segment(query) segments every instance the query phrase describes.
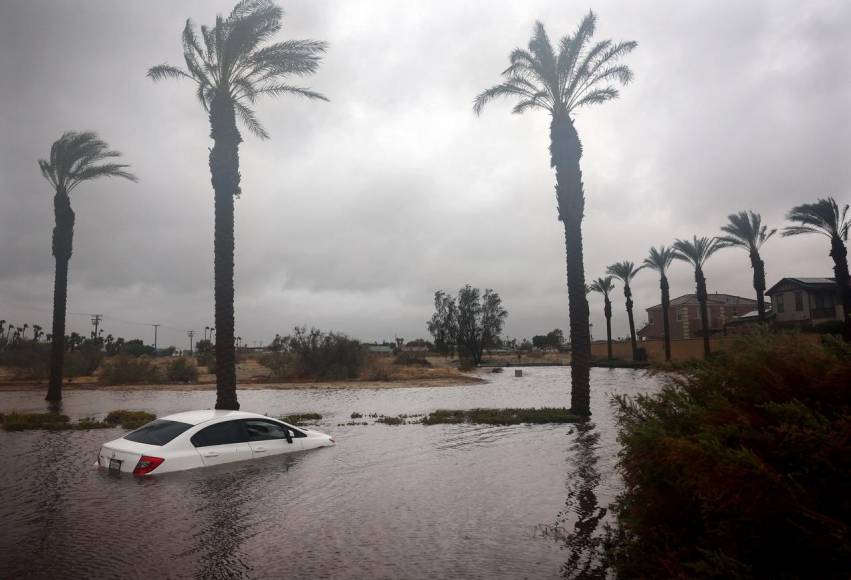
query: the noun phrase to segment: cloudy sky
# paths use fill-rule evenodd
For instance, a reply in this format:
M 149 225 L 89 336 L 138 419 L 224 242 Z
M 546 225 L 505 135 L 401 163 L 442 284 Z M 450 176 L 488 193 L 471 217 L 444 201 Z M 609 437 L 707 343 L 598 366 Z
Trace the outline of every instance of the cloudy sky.
M 521 1 L 281 0 L 287 16 L 280 38 L 317 38 L 330 43 L 320 71 L 305 83 L 331 98 L 329 103 L 282 99 L 261 102 L 257 112 L 272 138 L 265 142 L 246 134 L 241 156 L 244 195 L 236 203 L 237 333 L 249 342 L 266 340 L 301 324 L 342 331 L 363 339 L 424 336 L 434 289 L 455 290 L 466 283 L 498 290 L 510 312 L 506 333 L 519 338 L 568 325 L 562 230 L 557 221 L 545 113 L 510 114 L 510 103 L 496 103 L 477 119 L 470 110 L 474 95 L 497 80 L 511 49 L 527 43 L 535 19 L 543 20 L 553 38 L 573 30 L 590 7 L 599 15 L 597 37 L 640 42 L 628 61 L 636 76 L 617 101 L 579 112 L 576 122 L 586 150 L 582 162 L 587 203 L 584 231 L 587 275 L 596 278 L 614 260 L 643 260 L 650 245 L 668 244 L 678 237 L 716 234 L 730 211 L 756 209 L 771 226 L 782 226 L 789 207 L 829 194 L 851 202 L 851 2 L 831 0 L 565 2 L 545 0 Z M 209 126 L 190 85 L 174 81 L 155 84 L 144 76 L 148 67 L 164 62 L 181 65 L 180 32 L 187 16 L 203 24 L 230 10 L 233 0 L 116 2 L 110 1 L 0 0 L 0 319 L 49 325 L 52 296 L 52 192 L 35 165 L 63 131 L 92 129 L 125 155 L 141 182 L 105 181 L 80 186 L 72 196 L 77 218 L 69 291 L 70 330 L 89 331 L 88 313 L 104 313 L 107 333 L 153 339 L 148 323 L 161 322 L 160 343 L 187 346 L 186 330 L 212 325 L 212 197 L 207 164 Z M 784 276 L 831 276 L 826 240 L 776 237 L 764 249 L 769 285 Z M 706 269 L 710 290 L 751 296 L 751 273 L 746 253 L 732 249 L 716 255 Z M 639 324 L 646 320 L 644 309 L 658 302 L 658 279 L 647 271 L 634 282 Z M 674 296 L 693 291 L 692 273 L 680 262 L 670 273 Z M 628 333 L 618 287 L 614 323 L 615 336 Z M 595 335 L 602 330 L 602 299 L 590 296 Z

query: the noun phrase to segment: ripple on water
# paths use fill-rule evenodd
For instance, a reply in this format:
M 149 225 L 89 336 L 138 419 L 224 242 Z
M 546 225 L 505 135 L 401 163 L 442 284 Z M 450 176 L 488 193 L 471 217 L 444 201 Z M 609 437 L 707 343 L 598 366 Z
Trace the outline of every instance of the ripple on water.
M 134 578 L 139 577 L 256 578 L 285 577 L 336 578 L 556 578 L 566 557 L 558 543 L 538 537 L 530 531 L 551 521 L 564 509 L 575 436 L 573 426 L 385 425 L 338 427 L 354 411 L 392 415 L 422 413 L 441 408 L 564 406 L 569 402 L 568 368 L 539 368 L 518 379 L 506 373 L 488 376 L 489 384 L 416 389 L 291 391 L 253 390 L 239 393 L 243 409 L 276 414 L 316 411 L 324 415 L 319 429 L 336 434 L 337 447 L 258 461 L 141 479 L 111 477 L 93 468 L 99 443 L 121 435 L 121 430 L 0 433 L 5 469 L 0 472 L 0 577 Z M 212 392 L 68 391 L 62 411 L 74 418 L 103 414 L 117 408 L 145 409 L 162 415 L 186 409 L 210 407 Z M 600 437 L 594 449 L 600 456 L 601 502 L 617 490 L 611 477 L 616 441 L 612 429 L 607 393 L 636 393 L 656 388 L 655 380 L 635 371 L 594 369 L 592 406 Z M 40 393 L 0 393 L 0 410 L 43 411 Z

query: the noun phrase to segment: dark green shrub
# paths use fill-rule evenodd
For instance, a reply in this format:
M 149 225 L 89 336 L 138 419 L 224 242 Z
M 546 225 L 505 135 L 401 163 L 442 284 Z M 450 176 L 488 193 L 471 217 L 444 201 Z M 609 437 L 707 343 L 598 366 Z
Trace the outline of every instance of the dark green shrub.
M 558 423 L 573 423 L 579 420 L 577 416 L 572 414 L 570 410 L 565 408 L 531 408 L 525 409 L 506 408 L 502 409 L 443 410 L 437 410 L 425 416 L 422 421 L 424 425 L 444 424 L 475 423 L 499 425 Z
M 173 382 L 182 383 L 192 383 L 197 382 L 198 376 L 198 368 L 184 357 L 174 359 L 168 364 L 166 373 L 169 380 Z
M 282 378 L 308 378 L 317 380 L 328 379 L 350 379 L 358 377 L 366 362 L 366 352 L 360 342 L 338 333 L 324 333 L 316 329 L 307 331 L 305 327 L 296 327 L 293 334 L 281 340 L 283 351 L 269 354 L 261 358 L 260 363 L 272 370 L 273 375 Z
M 132 384 L 151 384 L 163 382 L 163 375 L 159 368 L 146 356 L 138 357 L 118 356 L 108 363 L 104 365 L 101 374 L 102 383 L 113 385 Z
M 314 424 L 322 419 L 322 415 L 317 413 L 304 413 L 300 414 L 293 414 L 281 416 L 280 419 L 285 422 L 294 425 Z
M 19 413 L 13 411 L 3 416 L 2 426 L 5 431 L 18 431 L 38 429 L 55 430 L 62 430 L 71 428 L 68 416 L 62 414 L 50 412 L 46 413 Z
M 91 346 L 86 346 L 74 351 L 65 353 L 63 363 L 64 375 L 67 377 L 90 376 L 94 374 L 101 364 L 103 360 L 103 355 L 99 348 Z
M 125 429 L 130 430 L 136 429 L 156 419 L 156 415 L 143 411 L 116 410 L 109 413 L 103 421 L 110 426 L 120 426 Z
M 613 506 L 618 521 L 610 532 L 609 555 L 619 578 L 727 578 L 847 578 L 851 573 L 851 501 L 848 493 L 851 468 L 851 359 L 843 351 L 805 341 L 794 335 L 757 333 L 743 337 L 725 356 L 687 367 L 672 374 L 659 394 L 615 398 L 621 445 L 620 463 L 625 489 Z

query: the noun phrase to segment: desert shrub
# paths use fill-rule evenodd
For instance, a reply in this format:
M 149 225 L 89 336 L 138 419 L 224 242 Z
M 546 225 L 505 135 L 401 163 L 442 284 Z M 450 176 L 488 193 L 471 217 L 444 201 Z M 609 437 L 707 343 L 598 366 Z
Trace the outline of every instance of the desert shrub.
M 403 424 L 406 422 L 402 416 L 383 416 L 383 415 L 376 419 L 376 423 L 384 424 L 390 426 L 398 426 Z
M 460 359 L 459 366 L 459 370 L 463 372 L 468 372 L 476 368 L 476 366 L 472 358 L 465 357 Z
M 156 419 L 156 415 L 143 411 L 117 410 L 109 413 L 103 422 L 111 426 L 116 426 L 120 425 L 122 428 L 130 430 L 138 428 Z
M 724 356 L 676 371 L 657 394 L 615 398 L 621 448 L 619 465 L 626 486 L 613 506 L 617 521 L 610 531 L 609 556 L 619 577 L 847 578 L 851 573 L 851 501 L 848 496 L 848 475 L 851 471 L 851 359 L 846 352 L 801 340 L 795 335 L 773 335 L 761 332 L 745 336 Z
M 101 380 L 106 384 L 118 385 L 125 384 L 152 383 L 162 382 L 163 378 L 161 370 L 146 356 L 137 357 L 119 356 L 114 358 L 111 362 L 105 364 L 101 372 Z
M 393 377 L 390 369 L 383 357 L 373 355 L 368 357 L 366 366 L 363 372 L 363 375 L 366 380 L 375 381 L 389 381 Z
M 103 355 L 99 348 L 91 346 L 87 346 L 75 351 L 65 353 L 63 363 L 63 369 L 64 375 L 68 377 L 87 376 L 93 375 L 103 361 Z
M 352 412 L 351 416 L 350 414 L 351 419 L 355 419 L 362 418 L 363 416 L 361 413 L 357 412 Z
M 358 378 L 366 362 L 366 352 L 360 342 L 344 335 L 332 332 L 327 334 L 315 329 L 307 331 L 305 327 L 296 327 L 293 334 L 282 339 L 283 352 L 272 353 L 261 358 L 260 362 L 272 370 L 273 375 L 283 378 L 337 379 Z
M 186 383 L 192 383 L 197 382 L 198 376 L 198 368 L 184 357 L 174 359 L 168 364 L 166 373 L 169 380 L 173 382 Z
M 401 350 L 396 356 L 394 360 L 395 364 L 404 365 L 415 366 L 432 367 L 431 363 L 426 358 L 426 353 Z

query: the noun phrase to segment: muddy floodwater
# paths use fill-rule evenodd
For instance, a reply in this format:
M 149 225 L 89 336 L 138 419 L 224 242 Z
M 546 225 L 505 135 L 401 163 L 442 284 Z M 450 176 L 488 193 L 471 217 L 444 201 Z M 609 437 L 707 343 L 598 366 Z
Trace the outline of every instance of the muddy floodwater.
M 569 490 L 575 483 L 578 460 L 594 460 L 600 481 L 592 490 L 603 506 L 618 489 L 612 468 L 617 448 L 609 404 L 611 393 L 644 393 L 657 388 L 657 381 L 638 370 L 592 369 L 592 418 L 599 438 L 578 458 L 575 426 L 382 425 L 340 426 L 355 412 L 391 415 L 424 413 L 439 408 L 568 406 L 569 367 L 526 368 L 521 379 L 511 372 L 487 375 L 488 383 L 453 387 L 368 390 L 254 390 L 240 392 L 241 409 L 273 415 L 315 411 L 324 417 L 315 428 L 336 435 L 337 447 L 149 478 L 113 477 L 93 467 L 99 443 L 121 436 L 122 430 L 0 433 L 3 465 L 0 475 L 0 578 L 459 578 L 559 578 L 571 552 L 560 539 L 540 532 L 565 510 Z M 115 391 L 67 391 L 62 411 L 72 417 L 101 416 L 114 409 L 146 409 L 159 415 L 212 406 L 215 395 L 212 391 Z M 0 412 L 45 410 L 42 393 L 4 392 L 0 394 Z

